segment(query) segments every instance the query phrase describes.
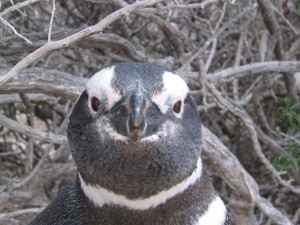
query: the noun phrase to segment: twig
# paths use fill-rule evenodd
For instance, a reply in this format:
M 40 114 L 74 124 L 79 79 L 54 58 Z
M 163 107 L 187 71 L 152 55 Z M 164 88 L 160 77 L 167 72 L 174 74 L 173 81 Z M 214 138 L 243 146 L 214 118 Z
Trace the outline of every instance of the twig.
M 27 96 L 23 93 L 22 92 L 19 96 L 26 108 L 25 112 L 30 126 L 34 126 L 34 120 L 33 122 L 34 112 L 34 107 L 30 102 Z
M 226 0 L 224 3 L 223 1 L 223 6 L 220 18 L 218 20 L 214 28 L 214 33 L 218 31 L 222 22 L 226 11 L 227 4 Z
M 268 46 L 267 43 L 268 45 L 268 31 L 266 30 L 265 29 L 262 33 L 259 43 L 259 47 L 260 59 L 261 62 L 264 62 L 265 60 L 266 55 Z
M 41 1 L 42 0 L 26 0 L 28 1 L 24 1 L 14 5 L 6 9 L 2 12 L 0 13 L 0 17 L 2 17 L 12 12 L 20 9 L 34 3 Z
M 36 208 L 24 209 L 13 212 L 8 213 L 4 213 L 0 214 L 0 220 L 13 218 L 16 217 L 26 214 L 36 214 L 41 212 L 44 208 L 45 207 L 40 207 L 42 208 Z
M 27 119 L 29 126 L 34 127 L 34 107 L 30 102 L 26 95 L 23 93 L 21 93 L 20 96 L 21 99 L 26 108 L 25 111 Z M 25 165 L 25 170 L 28 171 L 32 169 L 33 159 L 33 142 L 32 138 L 29 138 L 28 142 L 27 140 L 27 145 L 26 150 L 27 148 L 27 157 Z
M 269 146 L 271 147 L 272 151 L 279 155 L 287 158 L 290 162 L 293 167 L 292 168 L 292 173 L 296 181 L 299 181 L 299 167 L 294 158 L 285 150 L 274 140 L 272 139 L 263 132 L 259 127 L 255 125 L 255 128 L 258 134 L 259 139 L 264 143 Z
M 299 223 L 300 217 L 300 209 L 299 207 L 295 214 L 293 220 L 292 220 L 295 225 L 298 221 Z
M 299 139 L 298 139 L 294 137 L 289 135 L 282 132 L 279 132 L 280 135 L 289 140 L 291 140 L 295 142 L 296 143 L 298 144 L 296 145 L 300 145 L 300 143 Z
M 271 5 L 274 11 L 280 15 L 283 20 L 291 29 L 296 35 L 299 35 L 300 32 L 293 26 L 289 20 L 285 17 L 283 13 L 282 13 L 270 2 Z
M 53 144 L 50 144 L 45 150 L 41 158 L 38 163 L 35 167 L 30 173 L 27 177 L 26 177 L 19 183 L 15 183 L 12 185 L 12 189 L 23 187 L 26 184 L 34 177 L 41 168 L 47 158 L 49 154 L 49 153 L 53 147 Z
M 185 68 L 189 65 L 203 53 L 215 39 L 215 35 L 218 35 L 216 34 L 211 37 L 205 42 L 204 46 L 203 46 L 196 51 L 192 56 L 187 59 L 189 60 L 185 60 L 187 61 L 183 63 L 181 67 L 176 70 L 176 73 L 180 73 L 178 74 L 184 73 Z
M 198 58 L 199 70 L 198 80 L 201 85 L 201 90 L 203 97 L 202 95 L 203 107 L 206 112 L 207 110 L 207 93 L 205 84 L 206 80 L 206 76 L 207 72 L 205 67 L 204 62 L 201 57 L 199 60 Z
M 207 0 L 200 3 L 181 4 L 175 4 L 167 6 L 164 6 L 157 9 L 150 9 L 148 8 L 139 10 L 139 12 L 155 13 L 159 12 L 172 10 L 177 9 L 188 9 L 199 8 L 204 9 L 207 5 L 215 3 L 217 3 L 221 0 Z
M 258 138 L 257 133 L 254 127 L 252 120 L 248 114 L 243 110 L 238 107 L 235 106 L 230 102 L 223 97 L 215 87 L 214 85 L 206 81 L 206 85 L 208 89 L 213 95 L 216 99 L 218 101 L 224 106 L 231 112 L 241 118 L 245 125 L 248 129 L 253 145 L 255 151 L 257 155 L 268 170 L 276 180 L 277 182 L 286 187 L 296 194 L 300 195 L 300 188 L 293 187 L 293 186 L 286 181 L 281 178 L 280 175 L 265 156 L 262 151 Z
M 188 42 L 181 32 L 180 32 L 176 29 L 174 27 L 170 26 L 168 22 L 164 20 L 160 17 L 153 14 L 150 14 L 138 13 L 139 16 L 149 19 L 157 23 L 160 27 L 166 38 L 168 38 L 169 41 L 172 45 L 175 51 L 178 56 L 182 55 L 184 50 L 181 44 L 183 42 Z
M 16 29 L 9 23 L 3 18 L 0 16 L 0 21 L 5 25 L 9 27 L 14 33 L 14 34 L 23 39 L 28 43 L 32 44 L 32 42 L 22 35 L 16 31 Z
M 242 52 L 243 47 L 244 43 L 245 33 L 246 35 L 246 30 L 244 30 L 240 35 L 238 45 L 235 56 L 234 67 L 238 67 L 240 64 Z M 239 99 L 238 90 L 238 79 L 234 79 L 232 84 L 233 86 L 233 96 L 236 101 L 240 100 Z
M 212 42 L 212 44 L 208 58 L 206 61 L 205 65 L 205 69 L 204 74 L 206 75 L 212 62 L 214 56 L 216 51 L 217 43 L 217 37 L 215 37 Z
M 256 8 L 254 7 L 250 7 L 248 8 L 247 8 L 232 19 L 222 26 L 217 25 L 218 29 L 219 30 L 214 30 L 213 35 L 206 40 L 203 46 L 200 48 L 190 57 L 183 63 L 182 62 L 182 66 L 175 71 L 180 74 L 184 73 L 185 68 L 189 65 L 203 53 L 209 46 L 216 36 L 218 36 L 223 32 L 237 20 L 238 20 L 246 15 L 254 9 Z
M 52 26 L 55 12 L 56 8 L 55 3 L 57 2 L 54 0 L 52 0 L 53 2 L 51 17 L 49 25 L 48 38 L 48 42 L 52 41 L 51 40 Z
M 135 45 L 133 44 L 128 40 L 118 35 L 110 33 L 104 33 L 100 35 L 89 37 L 81 41 L 77 44 L 78 46 L 83 47 L 93 48 L 101 46 L 102 47 L 116 49 L 125 51 L 130 57 L 131 58 L 136 61 L 141 61 L 145 60 L 146 56 L 145 55 L 145 50 L 142 48 L 138 50 L 137 49 Z
M 277 39 L 274 51 L 276 59 L 279 60 L 286 60 L 286 56 L 283 45 L 283 41 L 281 29 L 274 12 L 274 7 L 272 7 L 270 0 L 256 0 L 259 5 L 261 9 L 265 25 L 268 30 L 272 35 L 274 37 Z M 283 73 L 285 84 L 287 90 L 289 95 L 293 98 L 293 100 L 297 102 L 299 101 L 298 90 L 295 84 L 293 76 L 288 75 L 290 74 Z
M 223 177 L 224 181 L 238 194 L 242 195 L 247 200 L 254 203 L 275 223 L 279 225 L 292 225 L 288 218 L 284 215 L 271 204 L 267 200 L 260 196 L 257 183 L 255 181 L 251 176 L 244 168 L 237 159 L 227 147 L 223 144 L 221 140 L 217 137 L 208 129 L 202 125 L 203 143 L 203 154 L 208 156 L 211 162 L 217 170 L 219 174 Z M 249 206 L 253 205 L 250 202 Z
M 65 136 L 57 135 L 40 131 L 38 131 L 34 129 L 29 126 L 25 125 L 21 125 L 17 123 L 17 122 L 2 115 L 0 115 L 0 124 L 3 126 L 21 133 L 29 137 L 40 140 L 46 142 L 60 144 L 67 144 L 67 139 Z
M 272 61 L 270 62 L 266 62 L 254 63 L 237 67 L 233 67 L 225 69 L 221 71 L 216 72 L 207 74 L 207 76 L 208 80 L 209 80 L 215 84 L 220 84 L 232 81 L 234 79 L 239 79 L 245 76 L 250 75 L 265 73 L 278 72 L 276 73 L 285 72 L 290 72 L 288 73 L 296 72 L 300 70 L 300 62 L 298 61 Z
M 28 16 L 26 14 L 21 11 L 22 10 L 17 9 L 17 10 L 21 15 L 26 16 Z M 13 1 L 14 0 L 10 0 L 11 4 L 14 5 L 15 5 Z
M 44 56 L 48 53 L 54 50 L 66 47 L 93 34 L 98 33 L 104 30 L 108 26 L 114 22 L 118 19 L 136 10 L 164 1 L 165 0 L 149 0 L 145 1 L 138 1 L 132 4 L 118 10 L 105 17 L 105 18 L 95 25 L 87 27 L 87 28 L 68 37 L 57 41 L 48 42 L 44 45 L 33 52 L 24 58 L 19 62 L 7 73 L 0 77 L 0 86 L 1 86 L 10 80 L 15 76 L 23 69 L 28 66 L 32 63 Z
M 300 36 L 298 36 L 298 37 L 291 45 L 286 54 L 287 56 L 287 58 L 291 58 L 292 59 L 296 57 L 294 56 L 298 53 L 300 46 Z

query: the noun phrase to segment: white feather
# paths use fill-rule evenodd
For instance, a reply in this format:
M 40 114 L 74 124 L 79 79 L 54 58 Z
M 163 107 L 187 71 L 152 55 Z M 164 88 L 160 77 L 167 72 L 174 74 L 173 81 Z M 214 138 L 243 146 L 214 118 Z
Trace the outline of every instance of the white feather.
M 112 128 L 110 124 L 107 120 L 108 119 L 99 119 L 97 123 L 98 133 L 101 134 L 102 132 L 106 132 L 109 136 L 115 140 L 123 141 L 123 142 L 127 143 L 128 139 L 128 137 L 122 135 L 115 131 L 116 130 Z
M 187 85 L 183 79 L 178 75 L 168 71 L 167 71 L 163 73 L 163 83 L 164 85 L 162 91 L 163 92 L 157 93 L 152 97 L 153 102 L 155 102 L 163 113 L 166 113 L 169 107 L 176 102 L 181 100 L 184 104 L 184 100 L 187 95 L 189 91 L 189 89 Z M 174 114 L 178 117 L 182 116 L 183 109 L 183 105 L 182 103 L 182 108 L 180 112 Z
M 217 197 L 211 203 L 205 213 L 200 217 L 195 225 L 222 225 L 225 223 L 227 212 L 226 208 L 223 202 L 219 196 L 215 196 Z
M 103 69 L 98 72 L 91 77 L 88 81 L 86 85 L 87 92 L 90 98 L 91 97 L 96 96 L 97 98 L 101 100 L 101 99 L 105 98 L 107 99 L 108 107 L 110 107 L 115 103 L 121 98 L 121 96 L 116 90 L 112 88 L 111 83 L 112 80 L 114 76 L 114 71 L 115 67 L 111 66 Z
M 197 163 L 197 167 L 190 176 L 183 181 L 174 186 L 167 190 L 162 191 L 157 194 L 145 199 L 136 199 L 134 200 L 126 198 L 125 196 L 116 194 L 108 190 L 101 187 L 96 187 L 86 184 L 79 173 L 79 178 L 81 183 L 81 187 L 86 196 L 93 202 L 96 206 L 101 207 L 106 204 L 110 205 L 111 204 L 122 206 L 124 206 L 130 209 L 137 210 L 146 210 L 157 206 L 164 203 L 169 199 L 181 193 L 185 190 L 191 185 L 195 183 L 201 176 L 202 172 L 202 162 L 200 157 Z

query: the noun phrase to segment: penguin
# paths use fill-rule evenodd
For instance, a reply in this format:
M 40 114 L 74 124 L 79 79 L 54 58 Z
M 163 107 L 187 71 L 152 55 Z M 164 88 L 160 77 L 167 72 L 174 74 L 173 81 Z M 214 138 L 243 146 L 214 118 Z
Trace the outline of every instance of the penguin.
M 33 220 L 29 225 L 171 225 L 227 225 L 231 223 L 225 205 L 215 190 L 210 179 L 203 168 L 201 157 L 201 121 L 195 104 L 189 92 L 189 88 L 183 79 L 178 75 L 164 67 L 153 64 L 130 62 L 122 62 L 107 66 L 92 76 L 75 104 L 71 114 L 67 130 L 67 136 L 72 155 L 79 172 L 74 180 L 59 193 L 56 199 Z

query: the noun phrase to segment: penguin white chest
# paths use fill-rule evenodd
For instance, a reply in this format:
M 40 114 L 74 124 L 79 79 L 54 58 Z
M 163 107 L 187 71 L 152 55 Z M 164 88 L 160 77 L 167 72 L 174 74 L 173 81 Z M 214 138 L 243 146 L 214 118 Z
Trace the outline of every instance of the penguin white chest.
M 216 197 L 210 204 L 208 208 L 205 213 L 198 218 L 198 220 L 195 225 L 224 225 L 226 220 L 227 212 L 226 208 L 223 202 L 219 196 L 216 196 Z

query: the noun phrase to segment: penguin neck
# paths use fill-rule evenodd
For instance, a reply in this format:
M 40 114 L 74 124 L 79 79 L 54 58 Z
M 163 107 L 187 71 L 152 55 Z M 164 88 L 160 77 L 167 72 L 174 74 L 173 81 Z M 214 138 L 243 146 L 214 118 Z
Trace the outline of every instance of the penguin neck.
M 95 186 L 87 184 L 83 179 L 80 173 L 78 171 L 78 175 L 80 182 L 81 188 L 87 198 L 89 198 L 91 202 L 93 202 L 97 207 L 101 207 L 105 205 L 114 205 L 126 207 L 130 209 L 137 210 L 146 210 L 150 208 L 154 208 L 164 203 L 168 200 L 183 192 L 196 182 L 197 180 L 201 178 L 202 172 L 202 161 L 200 156 L 195 168 L 191 175 L 186 178 L 182 181 L 171 187 L 147 198 L 129 199 L 126 196 L 117 194 L 111 191 L 99 186 Z

